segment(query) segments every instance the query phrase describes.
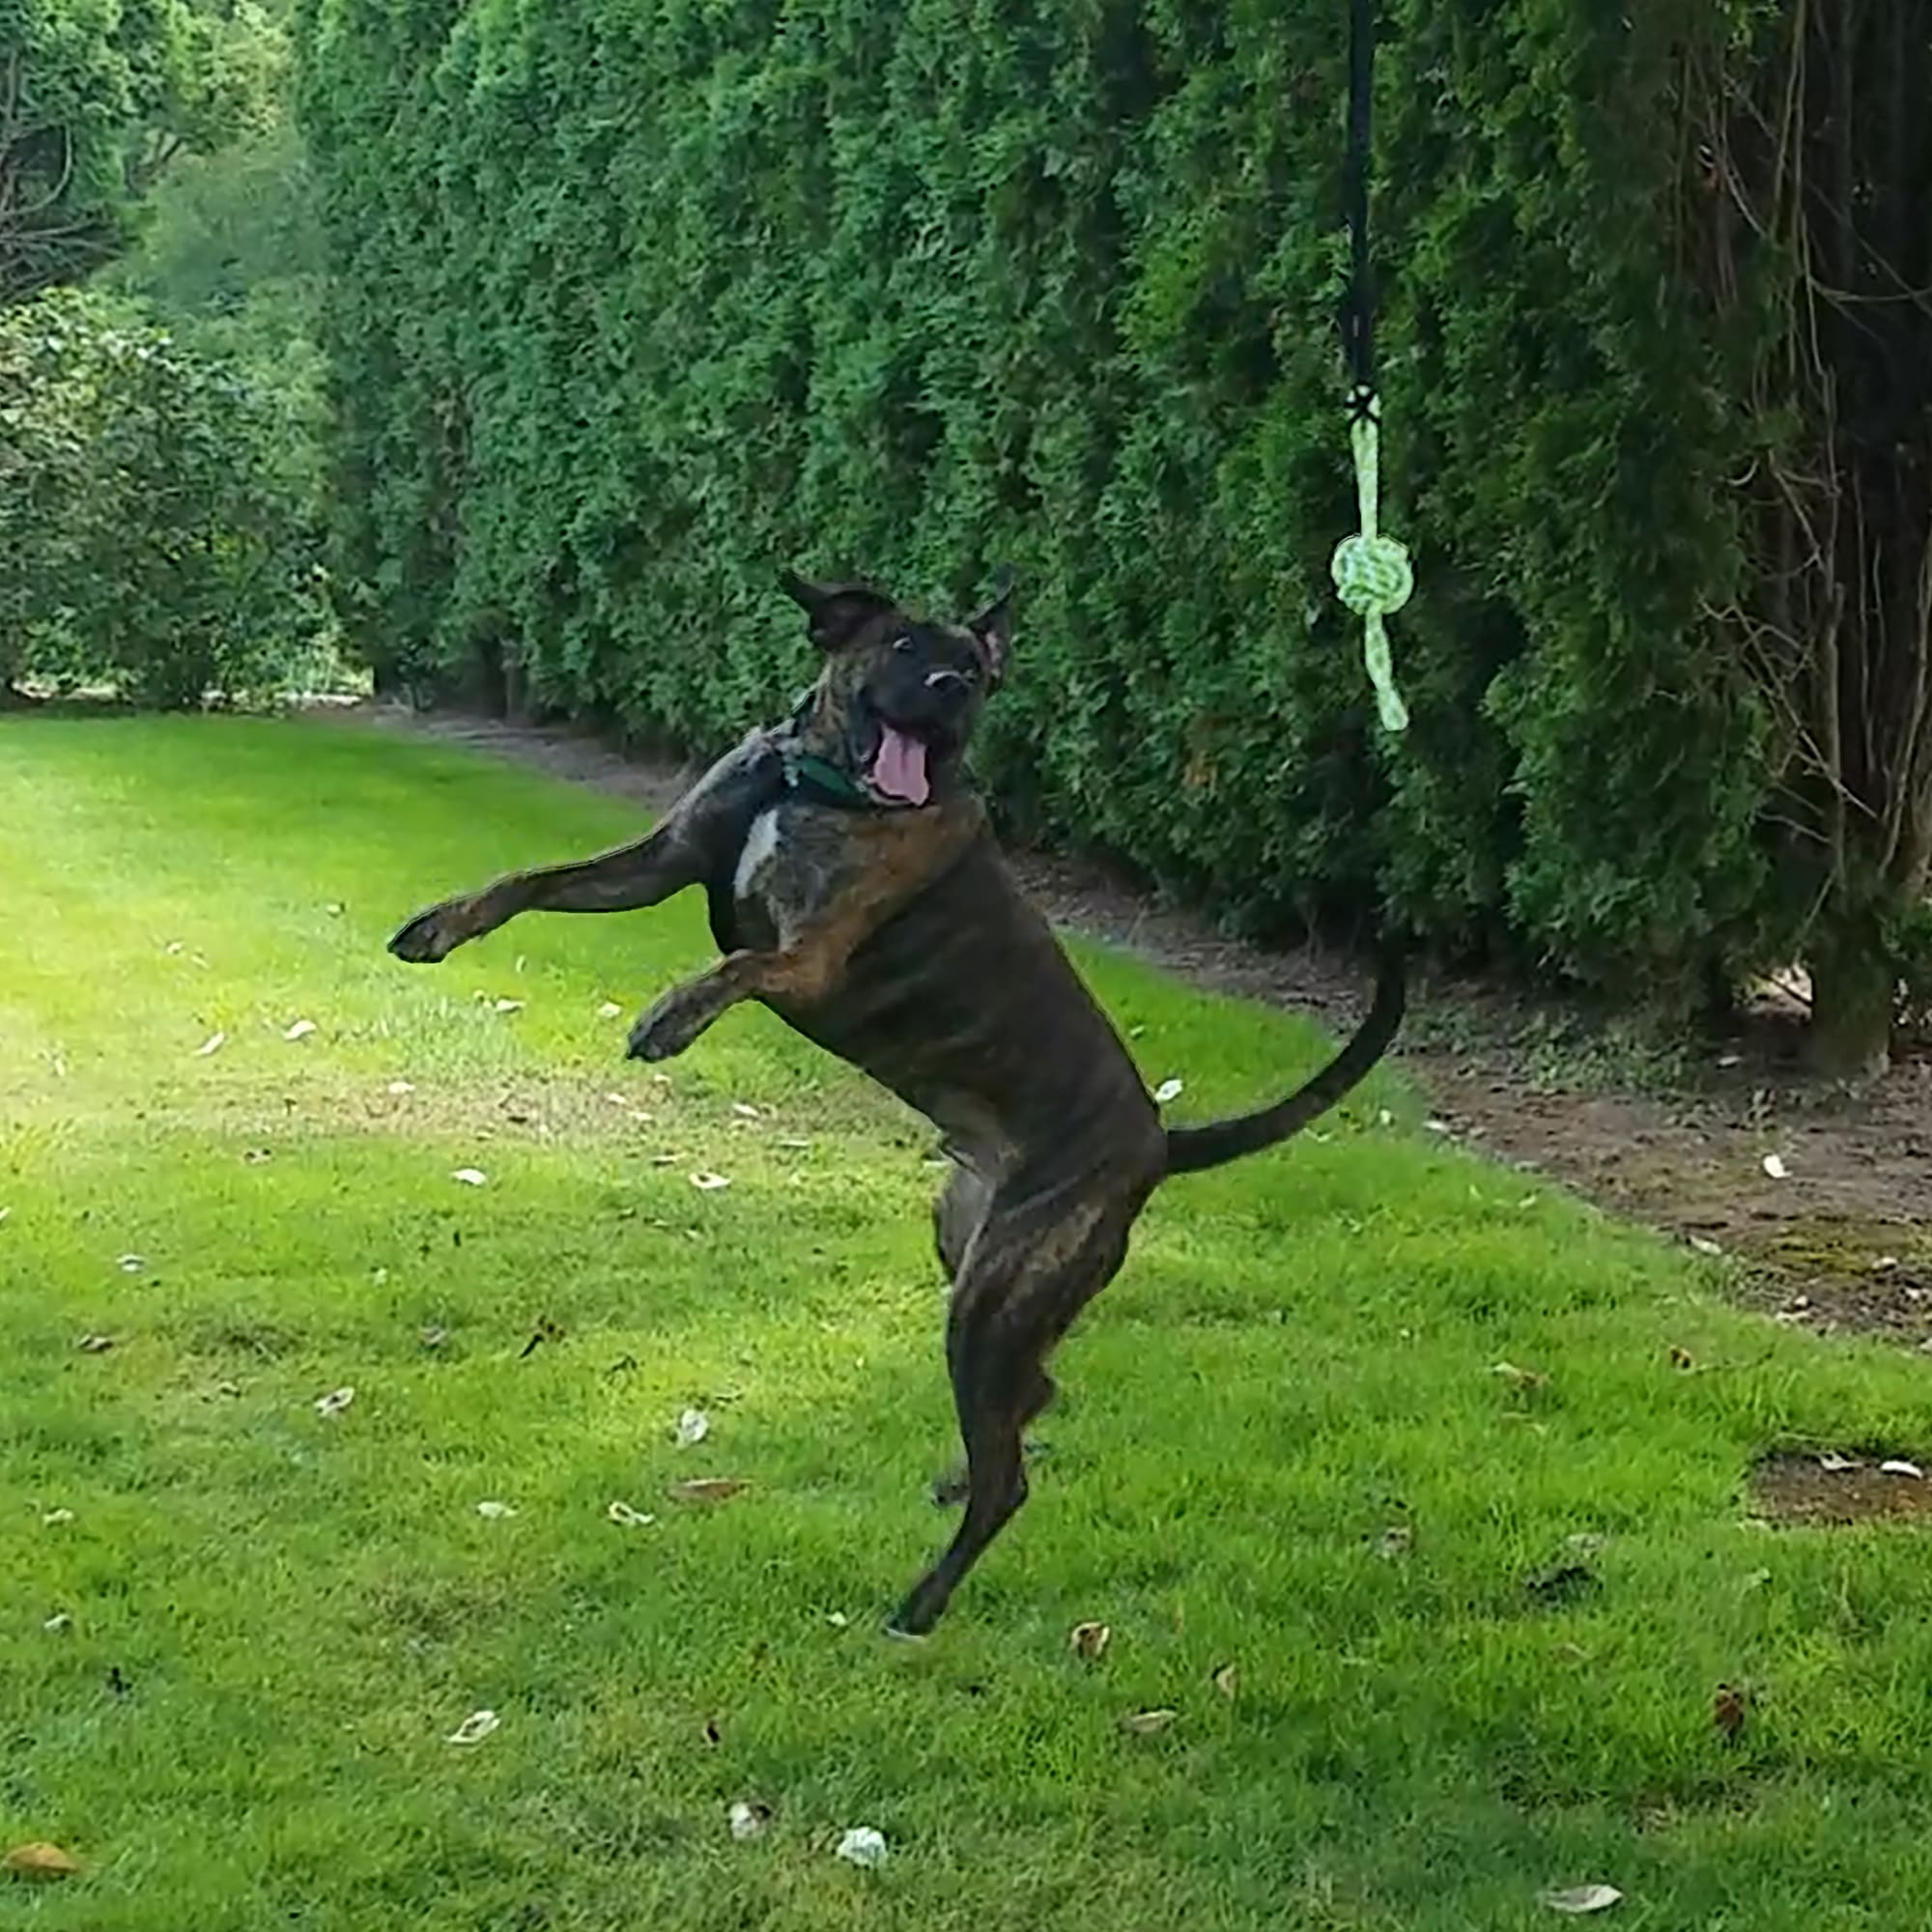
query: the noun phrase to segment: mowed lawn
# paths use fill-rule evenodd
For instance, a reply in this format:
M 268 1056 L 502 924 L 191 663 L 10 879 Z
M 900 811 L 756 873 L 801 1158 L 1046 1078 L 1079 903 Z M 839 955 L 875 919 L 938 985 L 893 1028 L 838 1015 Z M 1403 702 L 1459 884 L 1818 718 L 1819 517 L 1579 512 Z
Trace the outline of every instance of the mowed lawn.
M 636 830 L 624 806 L 472 756 L 310 724 L 36 719 L 0 727 L 0 1841 L 55 1840 L 86 1864 L 64 1885 L 0 1881 L 0 1924 L 109 1932 L 859 1928 L 1507 1928 L 1555 1924 L 1546 1889 L 1612 1884 L 1616 1926 L 1771 1932 L 1924 1924 L 1932 1894 L 1932 1550 L 1911 1528 L 1789 1532 L 1747 1520 L 1746 1471 L 1775 1443 L 1932 1448 L 1932 1364 L 1788 1332 L 1727 1309 L 1706 1265 L 1440 1143 L 1391 1078 L 1293 1148 L 1161 1192 L 1125 1270 L 1066 1344 L 1032 1502 L 924 1646 L 888 1642 L 879 1622 L 949 1529 L 923 1486 L 952 1452 L 923 1126 L 760 1012 L 733 1014 L 661 1081 L 620 1058 L 629 1014 L 709 952 L 696 901 L 629 918 L 526 920 L 433 971 L 390 962 L 382 942 L 406 913 L 510 865 L 576 856 Z M 1271 1097 L 1326 1050 L 1314 1029 L 1081 952 L 1151 1079 L 1183 1078 L 1182 1119 Z M 888 1862 L 857 1870 L 833 1850 L 854 1826 L 884 1833 Z M 1747 1687 L 1748 1720 L 1733 1744 L 1712 1722 L 1718 1685 Z M 669 1493 L 694 1477 L 749 1486 L 708 1507 Z M 770 1806 L 760 1836 L 733 1839 L 727 1809 Z M 1113 1632 L 1097 1662 L 1068 1647 L 1085 1621 Z M 472 1747 L 444 1741 L 479 1709 L 500 1723 Z M 707 1413 L 704 1441 L 673 1439 L 685 1408 Z

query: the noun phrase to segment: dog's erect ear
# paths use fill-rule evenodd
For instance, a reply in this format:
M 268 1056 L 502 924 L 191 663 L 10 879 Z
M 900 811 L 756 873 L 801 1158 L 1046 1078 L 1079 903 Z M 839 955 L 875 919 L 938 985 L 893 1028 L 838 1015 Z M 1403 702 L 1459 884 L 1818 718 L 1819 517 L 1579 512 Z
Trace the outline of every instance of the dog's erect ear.
M 780 573 L 780 587 L 807 611 L 811 641 L 822 650 L 835 651 L 849 643 L 867 622 L 895 609 L 894 600 L 874 588 L 861 583 L 829 584 L 814 582 L 788 569 Z
M 992 600 L 968 621 L 968 627 L 980 641 L 987 659 L 990 688 L 996 690 L 1005 677 L 1012 638 L 1011 602 L 1014 577 L 1010 569 L 1003 569 L 996 578 L 996 588 Z

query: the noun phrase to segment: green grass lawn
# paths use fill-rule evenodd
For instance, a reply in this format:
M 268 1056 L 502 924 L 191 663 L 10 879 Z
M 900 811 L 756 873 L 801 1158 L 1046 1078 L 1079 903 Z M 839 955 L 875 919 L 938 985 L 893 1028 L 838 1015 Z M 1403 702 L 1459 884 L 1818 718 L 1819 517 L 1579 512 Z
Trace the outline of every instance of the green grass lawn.
M 1643 1928 L 1905 1928 L 1932 1912 L 1932 1564 L 1914 1531 L 1773 1532 L 1744 1520 L 1744 1473 L 1775 1442 L 1932 1445 L 1926 1361 L 1813 1340 L 1727 1310 L 1700 1266 L 1535 1184 L 1443 1147 L 1387 1081 L 1292 1149 L 1162 1191 L 1131 1262 L 1065 1345 L 1033 1500 L 923 1647 L 887 1642 L 878 1624 L 948 1531 L 923 1486 L 952 1452 L 922 1124 L 758 1012 L 733 1014 L 659 1080 L 620 1059 L 631 1012 L 709 952 L 696 901 L 628 919 L 524 921 L 433 972 L 396 966 L 382 942 L 405 913 L 514 864 L 574 856 L 633 832 L 622 806 L 465 755 L 314 724 L 35 719 L 0 726 L 0 1841 L 57 1840 L 87 1863 L 68 1884 L 0 1883 L 0 1925 L 129 1932 L 629 1928 L 1499 1928 L 1559 1924 L 1538 1892 L 1598 1880 L 1628 1894 L 1606 1922 Z M 1084 952 L 1151 1077 L 1183 1076 L 1182 1119 L 1272 1097 L 1323 1051 L 1308 1027 Z M 1750 1721 L 1728 1747 L 1710 1719 L 1720 1681 L 1750 1687 Z M 856 1871 L 831 1848 L 861 1824 L 886 1833 L 890 1862 Z M 741 1798 L 773 1807 L 763 1835 L 734 1842 L 725 1813 Z M 708 1509 L 668 1493 L 696 1476 L 750 1485 Z M 1605 1539 L 1575 1590 L 1528 1585 Z M 1073 1625 L 1112 1627 L 1097 1663 L 1070 1654 Z M 501 1727 L 470 1748 L 443 1740 L 486 1707 Z M 709 1412 L 708 1440 L 672 1440 L 687 1406 Z M 1123 1732 L 1123 1716 L 1177 1711 L 1157 1736 Z

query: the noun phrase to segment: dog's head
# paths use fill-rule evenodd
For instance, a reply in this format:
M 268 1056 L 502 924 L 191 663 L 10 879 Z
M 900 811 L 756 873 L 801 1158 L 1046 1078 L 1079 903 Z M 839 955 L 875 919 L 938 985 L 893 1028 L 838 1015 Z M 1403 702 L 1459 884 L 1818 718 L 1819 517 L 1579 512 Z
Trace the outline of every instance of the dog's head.
M 1009 586 L 962 625 L 909 614 L 890 596 L 864 584 L 818 584 L 787 571 L 780 584 L 807 612 L 811 639 L 825 655 L 808 729 L 815 751 L 833 759 L 883 804 L 921 807 L 945 787 L 961 758 L 984 700 L 1002 680 L 1010 644 Z

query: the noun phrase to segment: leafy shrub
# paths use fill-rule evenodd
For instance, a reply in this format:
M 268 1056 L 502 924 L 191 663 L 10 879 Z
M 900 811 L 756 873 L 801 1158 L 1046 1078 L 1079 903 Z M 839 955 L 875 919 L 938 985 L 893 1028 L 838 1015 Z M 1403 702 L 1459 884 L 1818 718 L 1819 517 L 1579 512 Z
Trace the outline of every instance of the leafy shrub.
M 222 363 L 189 353 L 132 309 L 84 295 L 59 291 L 0 312 L 0 671 L 12 680 L 38 676 L 67 686 L 107 682 L 135 702 L 170 709 L 195 705 L 211 693 L 242 697 L 274 691 L 317 643 L 323 619 L 310 481 L 292 459 L 282 409 Z

